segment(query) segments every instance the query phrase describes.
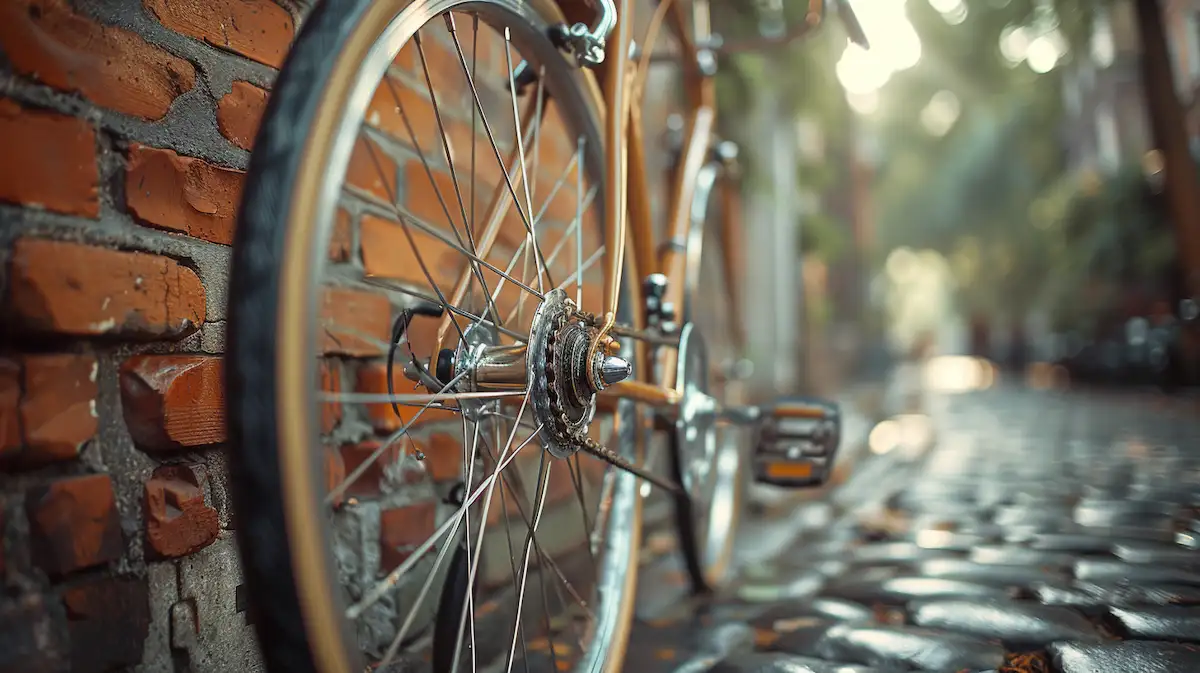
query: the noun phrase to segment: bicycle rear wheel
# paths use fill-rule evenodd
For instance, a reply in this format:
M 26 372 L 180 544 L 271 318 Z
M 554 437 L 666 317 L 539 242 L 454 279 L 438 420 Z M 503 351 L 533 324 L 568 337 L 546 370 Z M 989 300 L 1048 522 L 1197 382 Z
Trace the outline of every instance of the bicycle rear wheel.
M 726 269 L 723 255 L 730 253 L 719 246 L 713 224 L 718 216 L 731 217 L 731 213 L 713 212 L 711 196 L 721 178 L 721 166 L 712 161 L 700 170 L 694 187 L 690 226 L 685 246 L 683 325 L 675 375 L 677 389 L 686 397 L 682 412 L 669 436 L 670 456 L 675 479 L 683 485 L 688 497 L 677 502 L 675 516 L 682 555 L 694 591 L 703 592 L 719 587 L 729 578 L 732 569 L 735 537 L 744 506 L 748 441 L 747 431 L 737 427 L 717 424 L 709 415 L 688 413 L 687 396 L 708 397 L 725 407 L 742 403 L 730 366 L 740 355 L 736 351 Z
M 319 4 L 307 19 L 272 93 L 247 176 L 233 262 L 227 388 L 240 546 L 257 630 L 269 670 L 341 672 L 428 662 L 437 673 L 541 662 L 554 670 L 607 671 L 620 668 L 631 612 L 641 511 L 634 476 L 563 448 L 558 413 L 574 437 L 591 436 L 633 461 L 636 455 L 634 406 L 622 402 L 614 413 L 596 412 L 594 399 L 574 388 L 571 405 L 550 395 L 563 390 L 561 358 L 585 331 L 572 307 L 598 310 L 603 233 L 602 166 L 594 84 L 557 52 L 547 28 L 562 19 L 551 3 L 508 0 L 342 0 Z

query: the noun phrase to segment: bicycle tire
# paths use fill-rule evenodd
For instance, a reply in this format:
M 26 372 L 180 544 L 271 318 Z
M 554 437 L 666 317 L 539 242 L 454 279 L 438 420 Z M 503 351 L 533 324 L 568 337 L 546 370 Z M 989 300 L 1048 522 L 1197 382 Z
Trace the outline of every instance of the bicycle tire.
M 342 606 L 332 568 L 327 525 L 314 515 L 319 498 L 320 453 L 312 450 L 312 401 L 288 382 L 315 380 L 315 363 L 302 364 L 303 374 L 287 371 L 304 342 L 314 335 L 288 332 L 312 311 L 312 298 L 289 286 L 305 263 L 303 243 L 318 225 L 296 226 L 307 217 L 296 196 L 316 184 L 306 163 L 313 153 L 329 152 L 316 132 L 350 84 L 338 79 L 358 67 L 354 58 L 366 33 L 383 33 L 379 23 L 415 6 L 448 9 L 465 5 L 493 7 L 530 22 L 531 31 L 546 35 L 545 27 L 563 20 L 557 8 L 548 0 L 343 0 L 318 3 L 306 19 L 274 86 L 255 143 L 246 180 L 233 252 L 229 306 L 230 343 L 226 369 L 229 435 L 238 540 L 252 616 L 268 671 L 340 673 L 361 670 L 349 644 L 355 639 L 336 611 Z M 579 669 L 595 673 L 619 668 L 628 635 L 636 577 L 641 507 L 631 475 L 622 474 L 628 509 L 628 537 L 620 586 L 609 586 L 596 610 L 609 616 L 601 635 L 600 655 L 586 658 Z M 591 111 L 587 123 L 596 137 L 597 91 L 593 81 L 581 74 L 567 108 L 584 106 Z M 621 403 L 622 447 L 637 441 L 632 403 Z M 620 289 L 625 300 L 621 319 L 629 320 L 628 276 Z
M 746 471 L 745 449 L 739 445 L 739 433 L 735 428 L 712 428 L 715 445 L 710 467 L 714 472 L 714 483 L 708 501 L 697 502 L 690 496 L 676 498 L 674 510 L 675 524 L 686 570 L 693 593 L 709 593 L 723 584 L 730 574 L 737 528 L 744 507 Z M 683 325 L 694 325 L 700 297 L 727 296 L 725 292 L 705 293 L 701 287 L 701 266 L 717 258 L 703 256 L 711 251 L 724 254 L 717 246 L 704 246 L 704 240 L 716 181 L 723 179 L 718 164 L 710 163 L 701 170 L 694 187 L 688 236 L 686 242 L 683 299 Z M 683 428 L 678 428 L 668 436 L 670 470 L 677 483 L 686 484 L 687 460 L 679 437 Z M 706 375 L 710 364 L 702 353 Z M 681 366 L 676 385 L 683 371 Z

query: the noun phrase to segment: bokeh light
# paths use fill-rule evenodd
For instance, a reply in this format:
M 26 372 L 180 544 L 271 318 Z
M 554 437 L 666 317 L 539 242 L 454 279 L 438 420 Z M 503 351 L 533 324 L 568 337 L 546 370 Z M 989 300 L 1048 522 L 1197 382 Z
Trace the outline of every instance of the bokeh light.
M 919 62 L 921 55 L 921 44 L 918 35 L 906 16 L 904 0 L 876 0 L 858 10 L 857 16 L 872 44 L 870 51 L 854 45 L 848 45 L 836 67 L 838 79 L 849 94 L 865 95 L 877 91 L 896 73 L 912 67 Z

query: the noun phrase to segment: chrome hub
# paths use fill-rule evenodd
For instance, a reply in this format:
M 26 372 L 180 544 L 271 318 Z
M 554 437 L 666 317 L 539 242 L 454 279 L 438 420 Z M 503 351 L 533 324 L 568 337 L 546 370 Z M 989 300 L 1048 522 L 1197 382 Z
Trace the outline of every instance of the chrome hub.
M 616 342 L 602 336 L 592 320 L 581 314 L 563 290 L 553 290 L 546 295 L 534 314 L 528 343 L 501 345 L 498 330 L 480 322 L 464 331 L 463 338 L 455 350 L 442 350 L 436 366 L 436 379 L 444 384 L 457 379 L 454 389 L 459 392 L 505 392 L 529 389 L 529 399 L 543 446 L 557 457 L 569 457 L 585 445 L 589 426 L 595 413 L 595 398 L 599 391 L 630 376 L 633 368 L 628 361 L 611 353 Z M 474 420 L 500 404 L 495 400 L 464 400 L 460 401 L 465 414 Z
M 543 445 L 551 454 L 561 458 L 571 456 L 586 442 L 588 427 L 595 414 L 595 394 L 609 385 L 628 378 L 632 370 L 629 362 L 610 353 L 607 344 L 598 344 L 599 330 L 583 320 L 575 305 L 561 289 L 548 292 L 533 317 L 527 357 L 527 378 L 530 389 L 530 403 L 541 429 L 540 434 Z

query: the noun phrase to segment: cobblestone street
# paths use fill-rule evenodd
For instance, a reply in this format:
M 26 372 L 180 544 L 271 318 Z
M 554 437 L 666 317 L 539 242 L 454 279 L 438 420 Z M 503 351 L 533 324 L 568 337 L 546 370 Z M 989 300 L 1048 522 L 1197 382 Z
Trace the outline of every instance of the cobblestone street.
M 641 603 L 624 670 L 639 673 L 861 673 L 905 670 L 1094 673 L 1200 671 L 1200 519 L 1200 425 L 1196 403 L 1129 394 L 1038 392 L 1003 388 L 930 400 L 930 415 L 936 438 L 931 445 L 900 445 L 881 455 L 868 454 L 828 497 L 807 500 L 778 520 L 746 522 L 742 530 L 740 579 L 725 595 L 706 601 L 683 599 L 682 576 L 668 554 L 647 564 L 639 581 Z M 762 549 L 780 538 L 789 540 L 778 553 Z

